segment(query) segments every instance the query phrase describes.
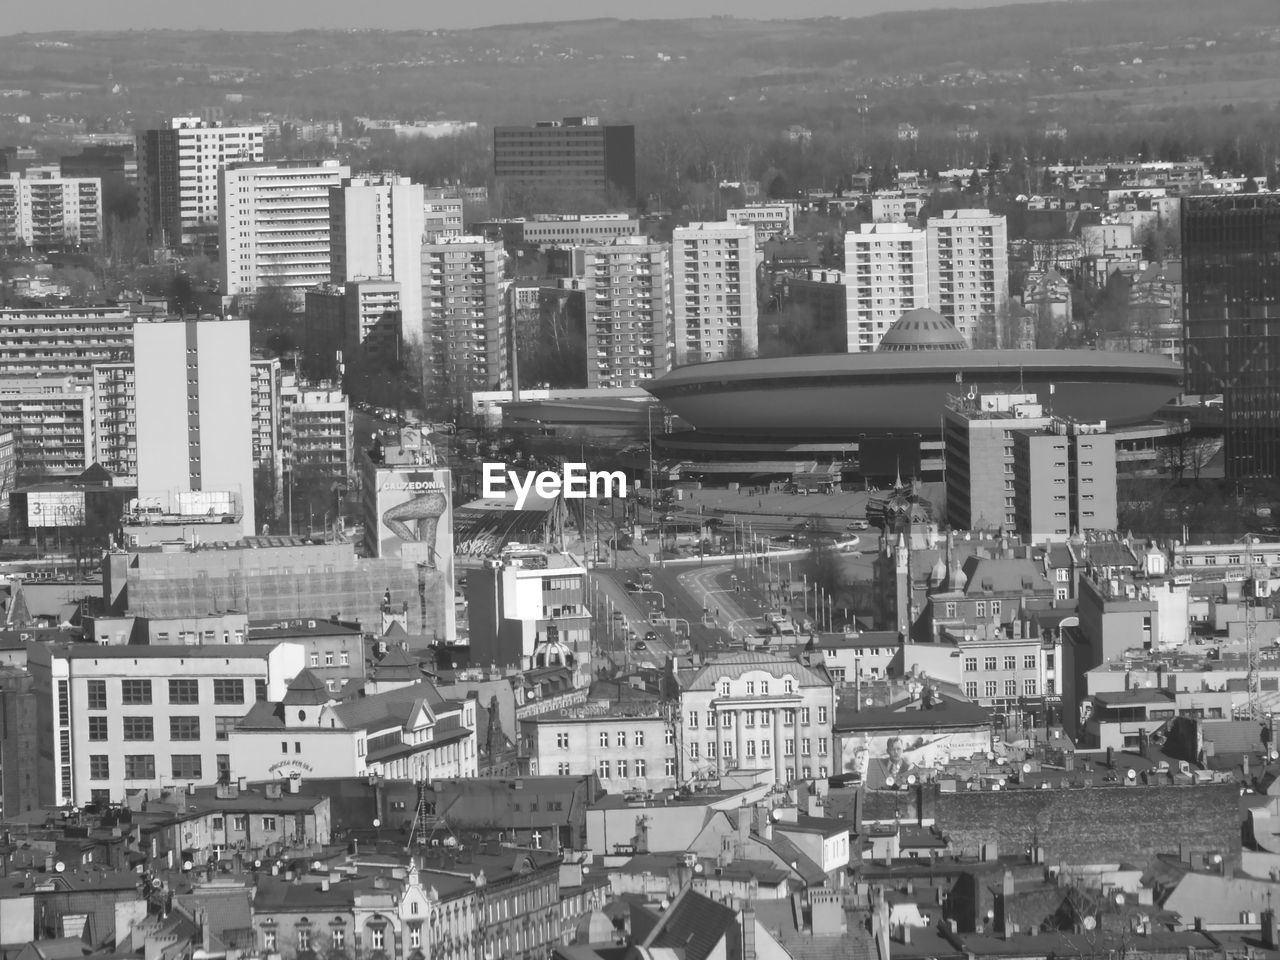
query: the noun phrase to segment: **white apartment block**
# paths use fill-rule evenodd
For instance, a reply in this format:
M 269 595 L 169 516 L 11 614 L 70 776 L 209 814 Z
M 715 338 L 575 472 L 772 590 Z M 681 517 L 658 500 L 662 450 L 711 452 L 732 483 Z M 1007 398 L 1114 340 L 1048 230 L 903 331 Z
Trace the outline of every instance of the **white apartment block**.
M 231 729 L 260 700 L 282 696 L 285 684 L 303 668 L 304 647 L 283 642 L 277 645 L 191 646 L 124 646 L 89 644 L 33 645 L 28 664 L 39 697 L 38 736 L 41 757 L 34 773 L 57 804 L 120 803 L 128 790 L 207 784 L 235 774 L 230 745 Z
M 670 370 L 671 361 L 669 246 L 638 237 L 625 237 L 603 245 L 584 248 L 584 289 L 588 387 L 635 387 Z
M 137 439 L 135 370 L 132 362 L 94 365 L 92 373 L 93 426 L 94 460 L 111 474 L 117 483 L 132 485 L 137 484 Z
M 351 176 L 349 168 L 333 160 L 319 163 L 239 164 L 222 169 L 219 176 L 220 202 L 219 238 L 222 257 L 223 291 L 226 296 L 256 295 L 263 287 L 276 286 L 299 296 L 306 289 L 328 281 L 331 275 L 330 211 L 329 190 Z
M 19 476 L 32 477 L 44 475 L 61 476 L 82 472 L 92 462 L 93 444 L 93 397 L 91 388 L 69 376 L 0 378 L 0 430 L 14 434 L 15 467 Z
M 845 234 L 845 277 L 847 304 L 848 349 L 851 353 L 875 351 L 885 333 L 906 311 L 930 306 L 925 232 L 903 223 L 863 223 L 859 230 Z
M 531 245 L 559 247 L 607 243 L 616 238 L 642 235 L 640 221 L 624 213 L 606 213 L 602 214 L 563 215 L 546 215 L 523 221 L 521 225 L 521 241 Z
M 229 163 L 257 163 L 263 161 L 264 130 L 262 126 L 224 126 L 203 121 L 197 117 L 172 118 L 166 127 L 144 131 L 138 138 L 137 149 L 141 212 L 156 244 L 171 246 L 193 241 L 199 231 L 212 231 L 219 219 L 221 189 L 219 173 Z
M 390 280 L 400 284 L 399 307 L 405 336 L 419 343 L 422 335 L 422 247 L 424 240 L 426 203 L 424 187 L 404 177 L 385 176 L 346 179 L 330 191 L 330 234 L 331 255 L 329 280 L 338 285 L 358 280 Z
M 697 222 L 674 230 L 672 245 L 672 294 L 673 336 L 676 365 L 755 355 L 758 345 L 758 315 L 756 289 L 757 254 L 754 228 L 726 222 L 715 223 Z
M 286 473 L 292 474 L 298 471 L 314 471 L 349 483 L 354 464 L 354 442 L 353 421 L 347 398 L 337 385 L 299 383 L 295 375 L 287 374 L 282 377 L 280 406 L 282 466 Z
M 103 239 L 103 221 L 101 179 L 95 178 L 32 177 L 29 170 L 27 175 L 12 173 L 0 178 L 0 246 L 23 245 L 38 248 L 54 248 L 97 243 Z
M 624 700 L 614 703 L 594 702 L 566 707 L 520 720 L 519 735 L 524 754 L 530 758 L 529 773 L 533 775 L 582 776 L 595 773 L 605 791 L 613 793 L 670 789 L 677 787 L 675 730 L 663 703 Z
M 135 333 L 137 452 L 139 500 L 163 514 L 186 516 L 221 516 L 224 523 L 235 521 L 240 535 L 254 535 L 254 424 L 252 410 L 253 388 L 249 350 L 249 320 L 204 318 L 139 321 Z
M 676 725 L 678 776 L 682 783 L 694 777 L 713 778 L 731 770 L 769 770 L 775 782 L 786 783 L 799 779 L 827 778 L 840 765 L 832 737 L 836 701 L 834 684 L 825 668 L 766 653 L 742 651 L 722 655 L 700 664 L 676 665 L 675 677 L 679 691 L 679 719 Z
M 741 225 L 749 225 L 755 230 L 757 246 L 762 246 L 767 240 L 794 235 L 794 207 L 790 204 L 756 204 L 741 208 L 730 209 L 725 212 L 728 221 Z
M 1008 306 L 1009 292 L 1006 218 L 980 209 L 945 210 L 940 217 L 931 218 L 926 225 L 929 269 L 928 277 L 930 306 L 952 322 L 973 347 L 989 335 L 983 331 L 1002 329 L 998 319 Z M 994 343 L 993 346 L 1011 347 L 1017 345 Z
M 0 310 L 0 376 L 71 375 L 79 382 L 89 384 L 94 364 L 132 360 L 134 318 L 125 307 L 68 307 L 25 310 Z

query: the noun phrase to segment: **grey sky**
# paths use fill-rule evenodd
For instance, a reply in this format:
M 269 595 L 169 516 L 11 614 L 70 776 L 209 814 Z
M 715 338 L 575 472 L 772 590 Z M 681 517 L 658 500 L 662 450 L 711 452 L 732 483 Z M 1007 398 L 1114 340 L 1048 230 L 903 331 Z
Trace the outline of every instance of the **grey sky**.
M 558 0 L 549 4 L 517 0 L 363 0 L 354 3 L 349 0 L 62 0 L 48 3 L 13 3 L 0 23 L 0 33 L 165 28 L 198 28 L 240 30 L 365 27 L 395 29 L 460 28 L 502 23 L 584 19 L 604 16 L 674 18 L 730 14 L 741 17 L 796 18 L 827 16 L 858 16 L 891 10 L 994 6 L 1011 0 L 647 0 L 643 3 L 620 3 L 603 0 Z

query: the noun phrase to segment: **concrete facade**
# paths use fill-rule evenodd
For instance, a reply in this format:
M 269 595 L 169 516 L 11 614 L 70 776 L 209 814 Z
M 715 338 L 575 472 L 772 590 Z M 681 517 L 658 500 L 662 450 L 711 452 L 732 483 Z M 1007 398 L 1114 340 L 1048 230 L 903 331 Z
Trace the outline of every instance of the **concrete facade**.
M 674 229 L 672 244 L 672 288 L 674 359 L 677 365 L 755 355 L 758 344 L 758 315 L 756 281 L 757 254 L 754 228 L 730 223 L 701 222 Z

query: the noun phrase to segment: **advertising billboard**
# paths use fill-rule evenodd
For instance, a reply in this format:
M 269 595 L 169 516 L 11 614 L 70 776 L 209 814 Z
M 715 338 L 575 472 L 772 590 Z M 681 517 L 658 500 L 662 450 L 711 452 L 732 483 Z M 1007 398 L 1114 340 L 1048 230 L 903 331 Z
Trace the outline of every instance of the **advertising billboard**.
M 85 525 L 85 495 L 82 491 L 48 491 L 27 493 L 27 524 L 29 528 L 68 527 L 77 527 Z
M 932 779 L 941 769 L 954 760 L 968 759 L 977 754 L 985 755 L 992 747 L 990 728 L 977 727 L 971 729 L 941 732 L 881 731 L 864 734 L 846 734 L 841 742 L 841 772 L 861 780 L 873 788 L 905 783 L 912 774 L 919 780 Z
M 398 557 L 449 573 L 453 555 L 452 530 L 451 478 L 448 469 L 406 466 L 378 470 L 376 476 L 376 531 L 378 556 L 386 558 Z

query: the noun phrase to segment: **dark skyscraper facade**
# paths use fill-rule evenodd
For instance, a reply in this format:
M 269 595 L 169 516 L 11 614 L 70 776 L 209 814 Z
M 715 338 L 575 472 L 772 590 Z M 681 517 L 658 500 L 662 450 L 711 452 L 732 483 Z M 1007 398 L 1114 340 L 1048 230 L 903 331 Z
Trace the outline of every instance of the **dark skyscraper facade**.
M 1225 467 L 1227 479 L 1280 478 L 1280 195 L 1245 194 L 1241 195 L 1187 197 L 1182 200 L 1181 227 L 1185 305 L 1184 351 L 1187 392 L 1194 394 L 1222 394 L 1225 425 Z
M 632 125 L 602 124 L 596 117 L 572 117 L 559 121 L 539 123 L 532 126 L 503 126 L 494 129 L 494 172 L 497 185 L 508 190 L 541 193 L 588 193 L 611 202 L 634 204 L 636 193 L 635 131 Z

